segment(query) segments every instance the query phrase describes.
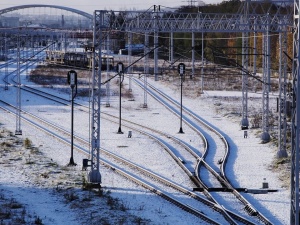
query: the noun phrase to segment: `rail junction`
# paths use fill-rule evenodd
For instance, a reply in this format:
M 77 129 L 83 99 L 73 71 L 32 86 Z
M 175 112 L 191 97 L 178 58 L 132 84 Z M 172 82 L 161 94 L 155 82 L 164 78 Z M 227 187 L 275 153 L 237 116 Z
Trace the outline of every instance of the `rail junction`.
M 100 138 L 100 113 L 101 97 L 100 93 L 103 82 L 101 78 L 103 72 L 97 69 L 95 65 L 101 65 L 104 51 L 108 52 L 120 33 L 126 33 L 128 46 L 132 45 L 134 32 L 144 36 L 144 73 L 149 75 L 149 52 L 153 53 L 154 69 L 153 73 L 155 80 L 159 79 L 159 37 L 159 33 L 168 33 L 170 38 L 169 61 L 170 66 L 177 62 L 173 50 L 174 46 L 173 41 L 175 33 L 190 33 L 192 46 L 191 71 L 191 77 L 195 76 L 195 34 L 202 33 L 202 44 L 204 40 L 203 35 L 207 33 L 242 33 L 242 62 L 240 66 L 234 60 L 230 63 L 242 71 L 242 114 L 241 125 L 242 129 L 248 129 L 249 124 L 248 117 L 248 79 L 257 78 L 257 69 L 255 64 L 250 67 L 250 57 L 253 57 L 253 62 L 257 62 L 257 55 L 262 55 L 262 63 L 263 70 L 261 80 L 263 88 L 263 99 L 262 110 L 263 114 L 262 125 L 263 133 L 261 139 L 265 142 L 270 141 L 269 126 L 269 100 L 271 69 L 271 53 L 270 36 L 275 33 L 280 36 L 279 81 L 279 137 L 278 157 L 287 157 L 286 137 L 288 132 L 286 103 L 290 97 L 292 104 L 292 115 L 291 128 L 292 132 L 291 171 L 291 224 L 299 224 L 299 149 L 300 127 L 296 125 L 300 121 L 299 82 L 299 65 L 300 61 L 299 50 L 299 1 L 275 1 L 269 8 L 261 1 L 244 0 L 237 13 L 231 14 L 209 13 L 182 13 L 165 10 L 159 6 L 154 6 L 147 11 L 124 11 L 96 10 L 93 15 L 70 8 L 50 5 L 24 5 L 0 10 L 0 20 L 10 12 L 31 8 L 53 8 L 73 13 L 79 15 L 78 24 L 69 24 L 67 16 L 60 16 L 58 27 L 32 27 L 30 23 L 25 23 L 21 26 L 1 26 L 0 33 L 1 57 L 8 61 L 7 54 L 14 48 L 17 52 L 17 80 L 20 81 L 20 70 L 21 64 L 32 59 L 43 50 L 65 52 L 68 46 L 67 42 L 74 41 L 79 39 L 84 40 L 87 47 L 85 53 L 89 58 L 93 74 L 92 79 L 92 104 L 91 157 L 92 165 L 90 175 L 90 183 L 101 183 L 99 151 L 101 147 Z M 21 86 L 19 81 L 17 97 L 16 134 L 21 134 L 21 117 L 20 92 Z M 260 52 L 249 53 L 249 41 L 253 37 L 253 43 L 257 43 L 258 33 L 262 34 L 263 46 Z M 287 52 L 287 35 L 293 32 L 293 57 L 288 57 Z M 126 72 L 132 75 L 132 50 L 129 46 L 128 53 L 128 66 Z M 289 73 L 292 73 L 292 94 L 287 91 Z M 287 64 L 290 59 L 293 63 L 292 72 L 288 70 Z M 21 55 L 21 49 L 33 49 L 25 55 Z M 202 54 L 202 64 L 200 76 L 203 76 L 204 58 Z M 204 90 L 202 77 L 201 89 Z M 149 43 L 152 38 L 154 43 Z M 109 89 L 109 84 L 105 87 Z

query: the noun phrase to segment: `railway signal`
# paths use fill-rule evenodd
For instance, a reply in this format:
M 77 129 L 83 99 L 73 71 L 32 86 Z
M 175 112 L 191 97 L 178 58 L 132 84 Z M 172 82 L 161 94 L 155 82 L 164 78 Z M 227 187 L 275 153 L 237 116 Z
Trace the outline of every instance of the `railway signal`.
M 122 62 L 119 62 L 117 65 L 117 70 L 119 77 L 119 128 L 117 133 L 119 134 L 123 134 L 122 130 L 121 129 L 121 86 L 124 79 L 124 66 Z
M 178 68 L 178 72 L 180 76 L 181 88 L 181 102 L 180 117 L 180 126 L 179 133 L 184 133 L 182 127 L 182 89 L 184 88 L 182 88 L 184 80 L 185 76 L 184 78 L 185 72 L 185 64 L 183 63 L 179 63 Z
M 68 165 L 70 166 L 74 166 L 78 165 L 74 162 L 73 153 L 73 145 L 74 147 L 73 141 L 74 125 L 73 127 L 74 121 L 74 100 L 76 96 L 77 92 L 77 73 L 73 70 L 72 70 L 68 72 L 67 81 L 68 79 L 68 84 L 70 85 L 71 89 L 71 154 L 70 161 Z M 75 88 L 75 92 L 74 94 L 74 90 Z

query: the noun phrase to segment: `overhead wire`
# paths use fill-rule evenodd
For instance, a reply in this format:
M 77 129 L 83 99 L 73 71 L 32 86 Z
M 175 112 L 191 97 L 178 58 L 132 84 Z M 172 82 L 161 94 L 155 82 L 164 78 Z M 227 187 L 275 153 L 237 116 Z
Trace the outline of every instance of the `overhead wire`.
M 241 35 L 242 36 L 228 37 L 204 37 L 203 39 L 199 37 L 200 38 L 194 38 L 195 41 L 199 41 L 204 40 L 204 41 L 217 40 L 236 40 L 245 38 Z M 262 32 L 259 32 L 262 34 L 258 35 L 250 35 L 247 37 L 246 38 L 249 39 L 256 37 L 257 38 L 261 38 L 265 36 L 271 37 L 280 35 L 278 33 L 274 34 L 269 34 L 267 35 Z M 128 31 L 117 30 L 118 32 L 123 33 L 131 33 L 137 35 L 145 35 L 145 33 L 144 32 L 140 32 Z M 187 37 L 173 37 L 173 40 L 191 40 L 191 38 Z M 158 38 L 163 39 L 168 39 L 171 37 L 161 36 L 163 35 L 158 35 Z M 148 32 L 149 37 L 154 37 L 154 35 L 150 33 L 154 33 L 153 31 L 149 33 Z M 202 33 L 203 31 L 199 30 L 199 31 L 193 33 Z M 166 32 L 160 31 L 162 32 L 158 32 L 158 34 L 161 33 L 168 33 L 170 32 Z M 208 33 L 206 32 L 204 30 L 204 34 L 205 33 Z M 242 32 L 243 31 L 239 32 L 242 33 Z M 184 33 L 186 32 L 181 32 Z

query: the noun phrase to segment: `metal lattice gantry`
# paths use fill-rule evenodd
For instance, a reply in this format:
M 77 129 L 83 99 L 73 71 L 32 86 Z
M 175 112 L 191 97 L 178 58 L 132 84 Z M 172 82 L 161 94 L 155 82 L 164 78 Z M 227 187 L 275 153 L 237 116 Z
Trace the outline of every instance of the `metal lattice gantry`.
M 279 108 L 278 113 L 279 115 L 278 144 L 279 142 L 277 156 L 279 158 L 284 158 L 288 157 L 287 150 L 287 102 L 288 98 L 287 93 L 287 89 L 288 81 L 287 83 L 288 74 L 287 67 L 288 65 L 286 53 L 287 53 L 287 43 L 288 39 L 287 34 L 287 28 L 285 28 L 279 35 L 279 44 L 280 48 L 279 61 L 279 98 L 278 96 L 279 103 L 278 101 Z
M 263 64 L 264 70 L 262 79 L 263 83 L 263 134 L 262 139 L 269 140 L 268 126 L 269 108 L 270 74 L 270 33 L 282 33 L 286 27 L 291 27 L 293 24 L 293 1 L 274 1 L 268 9 L 263 1 L 244 1 L 237 13 L 232 14 L 216 13 L 190 13 L 168 12 L 162 11 L 155 6 L 154 9 L 143 12 L 131 11 L 118 11 L 96 10 L 94 14 L 95 19 L 94 34 L 95 32 L 94 41 L 95 48 L 99 54 L 98 63 L 101 63 L 101 47 L 105 42 L 105 36 L 114 31 L 144 34 L 148 43 L 147 35 L 153 34 L 154 44 L 154 68 L 155 80 L 157 80 L 158 41 L 157 40 L 159 33 L 169 33 L 171 37 L 176 33 L 183 33 L 187 32 L 192 34 L 197 33 L 221 32 L 224 33 L 243 33 L 243 61 L 242 70 L 248 72 L 243 74 L 243 99 L 242 103 L 243 107 L 243 117 L 246 127 L 248 126 L 247 109 L 248 93 L 247 84 L 249 74 L 253 74 L 248 71 L 249 57 L 248 53 L 249 39 L 249 33 L 262 33 L 264 46 L 263 59 Z M 100 143 L 100 133 L 95 132 L 95 128 L 99 129 L 100 125 L 100 100 L 98 93 L 94 92 L 92 100 L 94 108 L 92 111 L 93 125 L 92 123 L 93 130 L 92 143 Z M 97 74 L 95 73 L 93 88 L 100 88 L 99 81 L 102 78 L 100 69 Z M 100 146 L 97 144 L 93 149 L 93 156 L 98 155 Z M 173 56 L 171 51 L 170 56 L 171 63 L 173 60 Z M 171 42 L 171 47 L 173 47 L 172 39 Z M 95 158 L 94 160 L 100 160 Z
M 28 67 L 27 64 L 29 60 L 33 60 L 38 53 L 39 55 L 39 51 L 37 53 L 33 50 L 36 45 L 40 51 L 41 47 L 36 43 L 41 43 L 42 37 L 37 32 L 30 29 L 31 33 L 24 33 L 24 30 L 21 29 L 9 30 L 4 29 L 4 32 L 0 32 L 0 45 L 1 53 L 0 57 L 7 61 L 12 59 L 9 58 L 13 57 L 16 62 L 16 69 L 15 71 L 17 80 L 15 85 L 16 89 L 16 124 L 15 135 L 22 135 L 21 122 L 21 75 L 22 71 L 27 71 Z M 5 89 L 3 90 L 8 90 L 9 85 L 8 78 L 9 74 L 8 67 L 8 63 L 6 63 L 5 68 L 4 80 L 5 82 Z M 9 49 L 16 49 L 16 54 L 14 55 L 9 54 Z M 29 51 L 30 48 L 33 51 Z
M 265 32 L 263 36 L 263 75 L 262 79 L 263 83 L 262 98 L 263 113 L 262 120 L 262 133 L 261 138 L 263 142 L 269 142 L 270 140 L 269 127 L 269 102 L 270 82 L 270 61 L 271 57 L 270 38 L 270 32 L 269 34 L 270 26 L 269 19 L 267 19 L 267 27 Z M 267 13 L 266 17 L 269 18 L 269 16 Z
M 16 69 L 15 71 L 17 80 L 16 89 L 16 124 L 15 135 L 22 135 L 21 122 L 21 96 L 21 73 L 24 71 L 28 72 L 28 62 L 37 58 L 37 55 L 46 48 L 53 45 L 54 41 L 51 37 L 54 37 L 53 33 L 48 30 L 41 29 L 27 28 L 0 28 L 0 42 L 1 56 L 6 61 L 10 60 L 10 57 L 13 57 L 16 62 Z M 5 68 L 5 73 L 4 77 L 5 85 L 5 90 L 8 90 L 8 77 L 10 74 L 8 70 L 8 63 L 6 63 Z M 15 49 L 17 53 L 13 56 L 9 56 L 9 49 Z M 57 40 L 57 35 L 55 35 L 55 40 Z
M 16 127 L 15 134 L 18 135 L 22 135 L 21 124 L 21 81 L 20 77 L 21 73 L 20 62 L 21 58 L 20 51 L 20 37 L 18 34 L 17 39 L 17 86 L 16 103 Z
M 21 92 L 20 87 L 21 85 L 20 74 L 23 67 L 22 63 L 23 63 L 30 57 L 34 57 L 35 53 L 33 49 L 41 47 L 39 43 L 44 43 L 44 46 L 55 46 L 49 43 L 57 42 L 57 44 L 62 42 L 61 38 L 63 33 L 65 37 L 75 34 L 83 36 L 80 32 L 84 27 L 84 30 L 92 27 L 91 23 L 93 15 L 87 13 L 79 10 L 61 6 L 36 4 L 32 4 L 28 5 L 23 5 L 2 9 L 0 11 L 0 38 L 0 47 L 3 51 L 1 57 L 4 55 L 6 60 L 8 60 L 8 49 L 13 48 L 17 49 L 17 79 L 18 79 L 16 99 L 16 127 L 15 134 L 22 135 L 21 124 Z M 19 49 L 22 48 L 28 48 L 31 46 L 32 50 L 32 55 L 21 55 L 19 51 L 26 52 Z M 6 65 L 5 70 L 5 80 L 8 76 L 8 69 Z M 8 82 L 6 79 L 5 90 L 8 90 Z M 61 44 L 62 47 L 67 45 Z M 27 13 L 23 13 L 25 9 Z M 29 54 L 27 50 L 25 51 Z
M 158 41 L 159 33 L 169 33 L 171 38 L 170 44 L 173 49 L 173 33 L 191 33 L 193 38 L 195 33 L 202 33 L 202 42 L 204 33 L 243 33 L 242 65 L 243 69 L 242 90 L 242 104 L 243 110 L 242 117 L 242 125 L 248 126 L 248 109 L 247 105 L 248 97 L 248 78 L 249 74 L 256 76 L 256 68 L 253 68 L 253 73 L 244 73 L 248 71 L 249 61 L 249 34 L 263 33 L 263 104 L 263 140 L 268 141 L 270 137 L 268 128 L 270 79 L 270 33 L 277 33 L 281 35 L 281 53 L 286 50 L 286 39 L 287 27 L 294 27 L 294 41 L 292 103 L 293 109 L 291 126 L 292 130 L 291 173 L 291 224 L 299 224 L 299 127 L 297 123 L 300 119 L 298 111 L 300 106 L 299 97 L 299 64 L 300 60 L 299 51 L 299 0 L 287 0 L 273 1 L 268 9 L 264 1 L 257 1 L 245 0 L 241 5 L 237 13 L 228 14 L 220 13 L 186 13 L 162 11 L 160 7 L 145 12 L 97 10 L 91 15 L 71 8 L 49 5 L 24 5 L 0 10 L 1 17 L 9 12 L 27 8 L 44 7 L 54 8 L 79 14 L 88 19 L 93 19 L 93 65 L 92 70 L 93 76 L 92 80 L 91 143 L 91 155 L 92 167 L 89 177 L 91 183 L 101 183 L 101 175 L 99 170 L 100 144 L 100 116 L 101 94 L 101 70 L 96 70 L 95 65 L 101 68 L 101 51 L 105 44 L 109 45 L 109 35 L 111 31 L 138 33 L 145 35 L 145 44 L 149 42 L 149 34 L 154 35 L 154 68 L 155 80 L 157 80 L 158 68 Z M 280 56 L 280 107 L 279 118 L 280 139 L 279 152 L 285 152 L 287 128 L 286 123 L 286 65 L 286 56 Z M 67 30 L 62 30 L 55 34 L 55 30 L 39 29 L 16 29 L 0 29 L 0 33 L 5 34 L 8 38 L 26 35 L 30 33 L 33 42 L 42 35 L 47 42 L 53 42 L 61 37 L 66 40 L 66 36 L 63 37 L 62 33 L 66 34 Z M 146 55 L 144 72 L 149 73 L 149 60 Z M 21 131 L 18 119 L 15 130 Z M 145 54 L 150 51 L 149 44 L 145 48 Z M 173 64 L 173 52 L 170 52 L 170 60 Z M 147 106 L 146 96 L 143 104 Z M 3 44 L 8 40 L 4 37 Z M 194 48 L 194 39 L 191 44 Z
M 106 40 L 103 34 L 102 30 L 104 26 L 104 19 L 103 14 L 99 14 L 95 13 L 94 16 L 94 28 L 98 28 L 93 31 L 92 66 L 92 94 L 91 124 L 91 156 L 91 170 L 89 176 L 89 182 L 94 183 L 101 184 L 100 163 L 100 116 L 101 94 L 101 69 L 95 70 L 96 56 L 97 54 L 98 62 L 98 68 L 101 68 L 101 64 L 102 62 L 101 58 L 102 42 Z
M 298 225 L 300 221 L 299 218 L 299 157 L 299 147 L 300 141 L 299 143 L 300 133 L 300 127 L 298 123 L 300 120 L 300 85 L 299 77 L 300 75 L 300 51 L 299 53 L 300 48 L 299 37 L 300 33 L 299 31 L 300 25 L 299 20 L 300 16 L 300 12 L 299 8 L 300 4 L 299 0 L 295 0 L 294 5 L 294 18 L 293 49 L 293 77 L 292 100 L 292 122 L 291 127 L 292 131 L 291 137 L 292 141 L 291 160 L 291 202 L 290 207 L 291 205 L 290 224 L 293 225 Z
M 270 32 L 275 32 L 282 33 L 285 29 L 293 24 L 295 29 L 294 38 L 294 68 L 293 81 L 294 85 L 293 92 L 293 102 L 294 110 L 292 118 L 292 157 L 291 180 L 291 224 L 299 224 L 299 129 L 296 123 L 300 120 L 299 113 L 297 113 L 300 103 L 297 97 L 299 88 L 298 76 L 299 72 L 299 21 L 299 2 L 295 3 L 295 19 L 293 19 L 290 13 L 280 14 L 281 13 L 270 14 L 267 12 L 262 15 L 254 13 L 257 7 L 252 7 L 251 1 L 246 1 L 247 7 L 247 14 L 243 11 L 240 13 L 230 15 L 220 14 L 188 14 L 172 13 L 142 12 L 125 12 L 95 11 L 94 42 L 95 49 L 98 50 L 99 63 L 101 63 L 101 47 L 105 32 L 107 33 L 112 30 L 120 30 L 129 32 L 140 32 L 145 34 L 161 32 L 168 32 L 172 34 L 176 32 L 240 32 L 246 34 L 243 38 L 247 38 L 247 32 L 261 32 L 264 34 L 263 41 L 264 54 L 263 61 L 263 81 L 264 85 L 263 90 L 263 128 L 265 140 L 269 138 L 268 129 L 268 114 L 270 75 Z M 101 99 L 100 95 L 101 87 L 101 70 L 93 75 L 93 100 L 92 121 L 93 132 L 92 139 L 92 149 L 93 165 L 99 165 L 100 133 L 100 107 Z M 99 168 L 93 167 L 91 173 L 91 181 L 99 182 L 101 179 Z M 286 86 L 286 81 L 284 78 L 281 85 Z M 290 1 L 284 1 L 283 4 L 290 4 Z M 287 130 L 281 132 L 284 136 Z M 244 58 L 244 65 L 248 60 Z M 243 47 L 247 46 L 246 40 Z M 248 90 L 244 89 L 246 95 Z M 244 53 L 247 54 L 244 49 Z
M 299 224 L 299 127 L 297 123 L 300 119 L 298 111 L 300 106 L 299 97 L 299 64 L 300 60 L 299 51 L 299 0 L 285 0 L 273 1 L 268 9 L 264 1 L 258 1 L 244 0 L 237 13 L 228 14 L 220 13 L 186 13 L 163 11 L 158 7 L 144 12 L 97 10 L 91 15 L 71 8 L 49 5 L 24 5 L 0 10 L 1 16 L 13 11 L 27 8 L 46 7 L 59 9 L 76 13 L 90 20 L 93 19 L 94 31 L 93 29 L 92 86 L 91 135 L 91 155 L 92 167 L 89 177 L 91 183 L 101 183 L 101 175 L 99 170 L 100 144 L 100 116 L 101 94 L 101 70 L 95 70 L 95 64 L 101 69 L 101 61 L 102 48 L 109 45 L 109 36 L 111 31 L 138 33 L 145 35 L 145 54 L 150 51 L 149 39 L 150 33 L 154 38 L 154 68 L 155 80 L 157 80 L 158 68 L 158 41 L 159 33 L 170 33 L 170 48 L 173 49 L 173 33 L 191 33 L 193 38 L 195 33 L 202 33 L 202 42 L 204 33 L 242 33 L 243 37 L 242 62 L 243 71 L 242 88 L 242 125 L 248 126 L 248 78 L 249 74 L 256 76 L 256 53 L 254 53 L 253 73 L 247 73 L 249 64 L 249 34 L 253 32 L 255 39 L 257 33 L 263 33 L 263 105 L 263 140 L 268 141 L 270 137 L 268 128 L 270 79 L 270 33 L 277 33 L 281 35 L 281 55 L 286 49 L 286 36 L 288 27 L 294 27 L 294 40 L 292 103 L 293 109 L 291 126 L 292 130 L 291 173 L 291 224 Z M 279 120 L 280 138 L 279 153 L 286 152 L 286 136 L 287 132 L 286 117 L 286 90 L 287 82 L 286 56 L 280 55 L 280 103 Z M 63 39 L 62 33 L 67 34 L 66 30 L 57 31 L 44 29 L 21 29 L 0 29 L 0 33 L 5 34 L 3 41 L 4 45 L 8 38 L 31 34 L 32 43 L 40 37 L 48 42 L 52 42 L 61 39 L 67 40 L 65 35 Z M 149 73 L 149 60 L 147 54 L 145 60 L 145 73 Z M 173 51 L 170 51 L 170 61 L 173 65 Z M 146 93 L 143 106 L 147 106 Z M 21 130 L 17 119 L 17 130 Z M 194 48 L 194 38 L 191 44 Z M 203 73 L 203 64 L 201 75 Z
M 248 30 L 249 25 L 247 25 L 246 30 L 246 31 L 242 33 L 242 65 L 245 70 L 242 71 L 242 113 L 241 128 L 244 129 L 248 129 L 249 124 L 248 117 L 248 74 L 245 72 L 248 71 L 249 59 L 249 34 Z M 246 0 L 244 6 L 244 11 L 242 19 L 243 19 L 243 23 L 248 24 L 249 16 L 248 18 L 249 12 L 249 4 L 250 0 Z

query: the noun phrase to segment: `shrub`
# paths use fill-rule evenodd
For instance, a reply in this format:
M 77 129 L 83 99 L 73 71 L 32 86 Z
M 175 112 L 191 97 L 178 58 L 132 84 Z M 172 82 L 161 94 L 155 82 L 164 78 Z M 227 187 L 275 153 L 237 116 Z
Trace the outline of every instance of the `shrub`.
M 27 150 L 28 149 L 32 147 L 32 141 L 28 138 L 27 137 L 24 141 L 24 146 Z
M 34 224 L 39 225 L 43 225 L 42 219 L 38 217 L 37 217 L 34 222 Z
M 69 202 L 76 200 L 79 198 L 73 191 L 70 191 L 64 194 L 65 199 Z

